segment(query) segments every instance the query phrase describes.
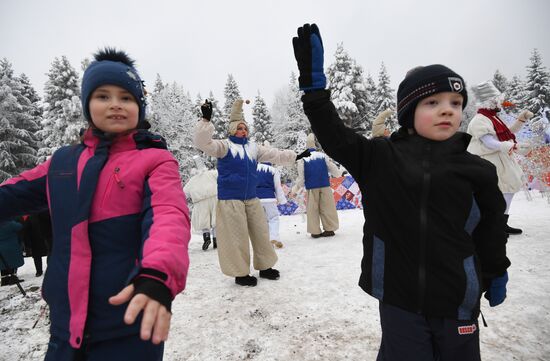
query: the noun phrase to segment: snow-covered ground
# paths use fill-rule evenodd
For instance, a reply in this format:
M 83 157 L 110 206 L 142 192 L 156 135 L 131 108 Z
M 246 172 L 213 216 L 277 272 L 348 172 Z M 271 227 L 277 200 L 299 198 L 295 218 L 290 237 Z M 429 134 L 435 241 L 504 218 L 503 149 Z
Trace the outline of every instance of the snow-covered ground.
M 362 253 L 361 241 L 363 218 L 360 210 L 339 211 L 341 227 L 336 236 L 328 239 L 312 239 L 305 232 L 306 225 L 301 215 L 281 217 L 281 236 L 285 247 L 278 251 L 281 279 L 277 281 L 260 279 L 257 288 L 240 287 L 219 271 L 217 256 L 211 248 L 206 252 L 201 250 L 202 241 L 200 235 L 194 235 L 190 244 L 191 264 L 187 289 L 174 300 L 171 333 L 165 349 L 165 361 L 186 360 L 375 360 L 380 336 L 377 302 L 357 287 Z M 524 235 L 509 237 L 508 254 L 512 262 L 507 300 L 501 306 L 491 308 L 482 300 L 482 309 L 489 327 L 481 327 L 482 359 L 487 360 L 550 360 L 550 204 L 536 192 L 532 192 L 533 200 L 529 202 L 524 193 L 518 194 L 512 205 L 510 224 L 524 229 Z M 42 278 L 35 278 L 32 259 L 26 259 L 26 265 L 19 270 L 29 297 L 23 298 L 14 286 L 0 288 L 0 361 L 41 360 L 47 347 L 48 335 L 47 317 L 40 315 L 44 303 L 40 298 L 39 288 Z

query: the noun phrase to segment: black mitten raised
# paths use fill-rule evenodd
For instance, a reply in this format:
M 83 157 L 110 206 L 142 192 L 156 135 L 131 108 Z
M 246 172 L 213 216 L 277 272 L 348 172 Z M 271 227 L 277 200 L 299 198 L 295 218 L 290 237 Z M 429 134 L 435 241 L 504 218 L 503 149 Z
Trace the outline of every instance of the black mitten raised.
M 312 154 L 311 153 L 309 149 L 306 149 L 306 150 L 296 156 L 296 161 L 298 161 L 298 160 L 303 158 L 308 157 Z
M 212 112 L 212 102 L 211 102 L 207 99 L 206 99 L 204 104 L 201 105 L 201 110 L 203 118 L 209 121 L 211 120 Z

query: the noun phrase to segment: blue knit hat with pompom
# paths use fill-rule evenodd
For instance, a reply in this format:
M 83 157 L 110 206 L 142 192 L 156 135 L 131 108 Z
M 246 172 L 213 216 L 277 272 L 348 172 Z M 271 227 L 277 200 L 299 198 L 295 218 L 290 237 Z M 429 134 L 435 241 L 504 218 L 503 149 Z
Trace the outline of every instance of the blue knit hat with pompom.
M 149 128 L 149 124 L 145 121 L 146 107 L 146 93 L 141 79 L 134 66 L 134 61 L 125 52 L 107 47 L 99 51 L 94 56 L 94 60 L 86 69 L 83 76 L 81 88 L 81 99 L 84 117 L 90 122 L 92 121 L 89 111 L 89 104 L 90 98 L 94 90 L 103 85 L 115 85 L 125 89 L 134 97 L 139 107 L 139 115 L 137 128 Z

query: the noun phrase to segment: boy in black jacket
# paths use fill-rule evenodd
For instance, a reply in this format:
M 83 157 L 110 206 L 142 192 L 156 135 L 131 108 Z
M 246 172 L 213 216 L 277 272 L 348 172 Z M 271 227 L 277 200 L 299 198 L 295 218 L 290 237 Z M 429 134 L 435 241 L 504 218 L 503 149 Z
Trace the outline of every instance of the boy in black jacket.
M 344 126 L 331 101 L 323 71 L 323 45 L 317 26 L 307 24 L 298 29 L 298 36 L 292 40 L 300 74 L 300 89 L 306 92 L 302 99 L 313 131 L 327 154 L 345 167 L 358 183 L 363 194 L 365 223 L 364 227 L 362 271 L 359 284 L 363 290 L 379 300 L 382 337 L 378 360 L 480 360 L 478 322 L 481 295 L 483 291 L 491 306 L 502 303 L 506 295 L 507 269 L 510 263 L 506 255 L 506 236 L 503 231 L 505 202 L 498 188 L 495 166 L 466 151 L 470 136 L 457 131 L 468 97 L 462 77 L 443 65 L 433 65 L 411 69 L 398 88 L 398 118 L 401 128 L 388 138 L 367 139 Z

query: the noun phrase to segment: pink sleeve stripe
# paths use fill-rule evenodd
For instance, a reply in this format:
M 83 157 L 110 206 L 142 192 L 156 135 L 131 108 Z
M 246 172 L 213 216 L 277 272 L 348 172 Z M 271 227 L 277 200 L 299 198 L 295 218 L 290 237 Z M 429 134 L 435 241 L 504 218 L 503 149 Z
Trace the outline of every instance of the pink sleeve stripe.
M 50 159 L 31 169 L 21 173 L 20 175 L 9 179 L 2 183 L 0 186 L 15 184 L 21 181 L 32 181 L 38 179 L 47 175 L 50 163 Z

